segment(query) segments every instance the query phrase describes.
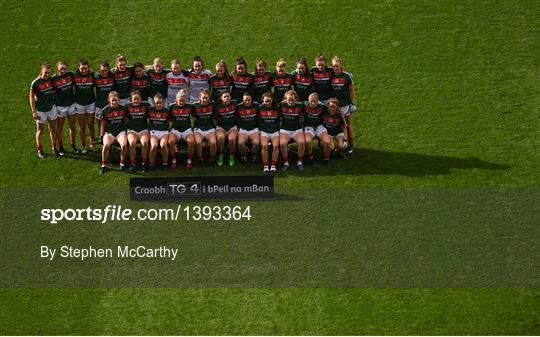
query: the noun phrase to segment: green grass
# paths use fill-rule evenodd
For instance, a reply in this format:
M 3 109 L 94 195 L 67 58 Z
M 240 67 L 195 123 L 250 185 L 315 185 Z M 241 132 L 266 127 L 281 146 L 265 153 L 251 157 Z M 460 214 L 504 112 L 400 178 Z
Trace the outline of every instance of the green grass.
M 538 188 L 540 181 L 540 29 L 540 5 L 534 1 L 456 1 L 446 2 L 412 1 L 275 2 L 261 3 L 253 1 L 216 3 L 159 2 L 21 2 L 1 0 L 2 21 L 0 115 L 2 159 L 0 181 L 4 201 L 9 199 L 19 186 L 35 193 L 23 202 L 15 197 L 2 204 L 2 238 L 11 238 L 17 225 L 29 231 L 29 238 L 53 239 L 61 228 L 39 223 L 31 211 L 25 227 L 16 221 L 26 207 L 40 203 L 38 187 L 78 188 L 97 187 L 118 187 L 127 191 L 128 175 L 117 171 L 98 176 L 99 154 L 37 161 L 33 138 L 34 128 L 27 101 L 28 87 L 44 59 L 52 63 L 64 57 L 72 66 L 83 56 L 95 66 L 103 59 L 111 61 L 118 52 L 126 55 L 130 63 L 139 60 L 148 63 L 157 55 L 167 61 L 179 57 L 185 66 L 194 55 L 201 55 L 210 69 L 222 57 L 231 64 L 239 56 L 244 56 L 251 65 L 257 57 L 265 58 L 271 67 L 280 56 L 286 58 L 291 70 L 296 59 L 304 55 L 311 61 L 320 50 L 328 56 L 339 54 L 356 81 L 359 111 L 353 116 L 357 150 L 348 161 L 339 161 L 331 170 L 320 167 L 279 175 L 275 181 L 277 192 L 314 189 L 325 197 L 253 204 L 255 214 L 260 214 L 256 228 L 263 228 L 268 214 L 274 214 L 283 227 L 306 229 L 313 223 L 313 235 L 325 243 L 325 228 L 332 228 L 332 217 L 326 213 L 326 198 L 332 198 L 336 220 L 354 224 L 363 221 L 358 199 L 342 200 L 332 193 L 335 185 L 347 188 L 348 193 L 361 195 L 363 188 L 425 188 L 492 188 L 500 193 L 517 188 Z M 0 332 L 7 334 L 453 334 L 540 334 L 538 307 L 540 293 L 535 279 L 529 288 L 349 289 L 304 288 L 298 289 L 1 289 Z M 494 250 L 499 247 L 532 258 L 539 230 L 520 231 L 523 219 L 538 220 L 533 192 L 522 204 L 531 206 L 524 217 L 510 201 L 502 206 L 516 216 L 505 223 L 471 222 L 474 209 L 464 214 L 463 227 L 446 228 L 451 239 L 445 242 L 441 235 L 427 252 L 427 259 L 453 247 L 465 250 L 482 241 L 502 244 L 479 246 Z M 387 231 L 379 232 L 372 228 L 370 245 L 385 244 L 397 257 L 400 251 L 391 249 L 424 237 L 434 220 L 410 210 L 385 223 Z M 259 173 L 259 166 L 218 169 L 200 168 L 188 173 L 181 169 L 166 174 L 222 174 Z M 392 231 L 392 221 L 417 217 L 419 226 Z M 516 263 L 516 255 L 509 254 L 507 260 L 501 257 L 500 266 L 528 266 Z M 482 224 L 482 235 L 466 238 L 458 236 Z M 68 190 L 50 202 L 58 207 L 67 203 Z M 286 231 L 269 231 L 267 243 L 277 239 Z M 8 239 L 0 245 L 3 258 L 10 244 Z M 18 260 L 4 261 L 9 271 Z M 234 230 L 248 226 L 244 223 L 230 226 Z M 336 239 L 345 234 L 336 226 Z M 300 218 L 279 215 L 295 212 Z M 36 230 L 32 232 L 31 221 L 37 221 Z M 479 214 L 486 211 L 479 200 Z M 120 229 L 114 239 L 125 234 Z M 452 210 L 441 208 L 441 215 Z M 340 206 L 349 210 L 340 214 Z M 384 200 L 376 204 L 383 209 Z

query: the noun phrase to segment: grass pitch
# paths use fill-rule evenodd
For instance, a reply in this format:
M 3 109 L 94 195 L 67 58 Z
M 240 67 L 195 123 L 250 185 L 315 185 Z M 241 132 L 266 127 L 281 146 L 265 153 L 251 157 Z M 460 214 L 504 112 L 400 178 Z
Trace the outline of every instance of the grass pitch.
M 2 1 L 1 85 L 0 114 L 2 157 L 0 183 L 4 199 L 16 188 L 82 188 L 105 187 L 127 189 L 128 175 L 117 171 L 98 177 L 99 153 L 37 161 L 33 139 L 34 127 L 27 101 L 28 86 L 39 70 L 39 63 L 64 58 L 73 66 L 83 56 L 94 66 L 103 59 L 113 60 L 116 53 L 124 53 L 130 63 L 139 60 L 149 64 L 156 55 L 166 60 L 178 57 L 186 67 L 193 55 L 201 55 L 210 69 L 220 57 L 231 63 L 240 55 L 251 63 L 261 56 L 271 65 L 280 57 L 287 58 L 290 71 L 296 59 L 304 55 L 310 60 L 319 52 L 341 55 L 347 70 L 353 73 L 359 99 L 353 122 L 357 132 L 356 151 L 348 161 L 340 161 L 331 169 L 309 168 L 303 173 L 292 172 L 276 177 L 277 192 L 310 189 L 339 201 L 332 187 L 341 186 L 353 194 L 365 188 L 497 188 L 538 188 L 540 181 L 540 119 L 539 115 L 540 97 L 540 6 L 536 1 L 370 2 L 233 2 L 217 3 L 151 2 L 28 2 Z M 526 288 L 370 288 L 106 289 L 1 289 L 0 332 L 8 334 L 536 334 L 540 333 L 538 284 L 535 278 Z M 321 228 L 332 225 L 316 217 L 328 204 L 324 198 L 304 198 L 288 206 L 283 203 L 254 204 L 294 228 L 310 220 Z M 517 214 L 514 222 L 484 232 L 491 241 L 507 243 L 504 249 L 524 249 L 526 240 L 538 241 L 538 230 L 520 231 L 522 218 Z M 8 228 L 18 227 L 17 215 L 36 201 L 30 200 L 16 209 L 3 202 L 2 236 L 8 238 Z M 259 173 L 258 166 L 217 169 L 200 168 L 188 173 L 181 169 L 165 174 L 220 174 Z M 329 220 L 353 222 L 362 218 L 337 209 Z M 380 240 L 390 246 L 401 243 L 403 238 L 390 230 Z M 40 223 L 39 231 L 51 230 L 46 239 L 54 239 L 55 228 Z M 531 192 L 529 220 L 538 219 Z M 342 200 L 341 207 L 351 210 L 358 205 L 354 200 Z M 406 233 L 409 239 L 423 234 L 421 226 Z M 475 236 L 459 243 L 464 247 L 484 238 Z M 1 244 L 3 258 L 10 244 L 8 239 Z M 500 259 L 501 265 L 513 265 L 517 261 Z M 440 249 L 449 249 L 451 243 L 441 242 Z M 54 204 L 65 202 L 60 194 Z M 438 253 L 436 246 L 426 257 Z

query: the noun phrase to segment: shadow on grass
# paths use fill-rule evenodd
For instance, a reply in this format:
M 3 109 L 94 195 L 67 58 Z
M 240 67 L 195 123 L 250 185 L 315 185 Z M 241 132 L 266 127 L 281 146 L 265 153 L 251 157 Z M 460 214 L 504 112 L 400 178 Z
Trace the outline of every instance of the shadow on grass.
M 297 171 L 295 165 L 296 155 L 290 155 L 291 166 L 287 172 L 278 172 L 276 178 L 291 176 L 301 176 L 308 177 L 313 176 L 342 175 L 399 175 L 411 177 L 422 177 L 432 175 L 450 175 L 454 169 L 509 170 L 510 166 L 503 164 L 489 162 L 475 157 L 461 158 L 437 155 L 429 155 L 417 153 L 395 152 L 379 150 L 356 148 L 354 153 L 350 154 L 348 159 L 335 159 L 331 168 L 324 167 L 321 154 L 317 152 L 315 168 L 307 165 L 304 172 Z M 206 162 L 202 166 L 195 164 L 193 169 L 188 171 L 182 167 L 185 160 L 185 152 L 177 155 L 179 168 L 175 170 L 167 170 L 163 172 L 158 169 L 145 175 L 149 176 L 200 175 L 227 175 L 250 174 L 261 174 L 261 163 L 252 163 L 244 165 L 238 163 L 234 166 L 213 167 Z M 90 152 L 86 154 L 66 154 L 66 159 L 75 160 L 84 160 L 94 162 L 99 166 L 101 158 L 101 152 Z M 119 160 L 119 154 L 118 150 L 112 150 L 109 162 L 112 166 L 116 166 Z M 160 162 L 159 155 L 156 161 Z M 140 158 L 139 152 L 137 158 Z

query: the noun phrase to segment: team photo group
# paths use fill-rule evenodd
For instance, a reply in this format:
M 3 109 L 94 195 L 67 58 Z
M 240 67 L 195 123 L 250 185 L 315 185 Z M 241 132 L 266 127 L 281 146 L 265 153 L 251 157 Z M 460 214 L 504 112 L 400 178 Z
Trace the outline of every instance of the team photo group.
M 58 61 L 55 68 L 46 62 L 42 64 L 39 76 L 31 82 L 29 97 L 32 116 L 36 123 L 36 141 L 38 158 L 46 158 L 43 148 L 43 131 L 48 123 L 52 152 L 57 157 L 65 156 L 63 129 L 67 118 L 71 151 L 80 155 L 96 149 L 96 144 L 102 144 L 102 157 L 99 172 L 105 174 L 111 148 L 120 148 L 120 169 L 132 172 L 139 170 L 146 172 L 155 169 L 158 155 L 161 169 L 177 168 L 177 152 L 186 149 L 186 166 L 189 170 L 195 163 L 203 163 L 203 153 L 208 152 L 207 159 L 210 165 L 235 165 L 237 158 L 245 163 L 262 161 L 264 174 L 275 174 L 281 156 L 281 171 L 289 169 L 289 143 L 296 143 L 296 165 L 298 170 L 304 171 L 304 156 L 310 165 L 314 165 L 314 148 L 322 148 L 325 165 L 330 166 L 332 157 L 344 158 L 353 151 L 354 137 L 351 115 L 356 109 L 356 95 L 351 73 L 345 71 L 341 57 L 335 56 L 330 60 L 320 53 L 314 60 L 314 66 L 310 68 L 306 59 L 302 57 L 297 61 L 292 72 L 288 72 L 286 61 L 279 58 L 272 72 L 264 60 L 256 60 L 253 72 L 249 72 L 247 62 L 241 57 L 236 60 L 230 73 L 226 61 L 220 60 L 215 66 L 215 73 L 207 69 L 199 56 L 193 58 L 190 69 L 184 69 L 178 59 L 172 60 L 168 69 L 160 58 L 156 58 L 150 66 L 137 61 L 129 67 L 125 56 L 117 55 L 113 69 L 105 60 L 96 70 L 83 58 L 72 72 L 65 60 Z M 75 144 L 80 138 L 80 148 Z

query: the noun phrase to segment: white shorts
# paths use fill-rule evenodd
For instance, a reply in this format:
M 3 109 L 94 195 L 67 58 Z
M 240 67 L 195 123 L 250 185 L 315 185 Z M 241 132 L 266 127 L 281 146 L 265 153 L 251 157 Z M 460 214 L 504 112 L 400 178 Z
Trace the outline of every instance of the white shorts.
M 59 106 L 55 105 L 54 108 L 56 109 L 58 118 L 59 117 L 65 117 L 69 115 L 73 115 L 76 113 L 76 109 L 75 104 L 73 104 L 69 106 Z
M 259 134 L 259 129 L 257 128 L 251 129 L 253 130 L 248 130 L 240 128 L 239 131 L 240 134 L 249 134 L 247 135 L 251 136 L 255 134 Z
M 260 137 L 264 137 L 271 140 L 271 139 L 275 137 L 279 137 L 279 131 L 277 131 L 271 134 L 263 131 L 260 132 Z
M 80 105 L 76 103 L 75 102 L 75 107 L 77 115 L 78 114 L 94 114 L 95 112 L 95 103 L 93 103 L 86 105 Z
M 48 120 L 56 120 L 57 118 L 57 111 L 55 106 L 54 106 L 48 111 L 43 111 L 45 112 L 39 111 L 37 111 L 37 112 L 39 116 L 38 123 L 43 124 Z
M 96 107 L 95 112 L 95 118 L 100 119 L 104 118 L 103 117 L 103 111 L 104 107 L 102 108 Z
M 304 129 L 299 129 L 292 131 L 281 129 L 280 130 L 280 134 L 288 134 L 289 136 L 289 138 L 293 138 L 298 134 L 304 131 L 302 130 Z
M 215 128 L 214 128 L 207 130 L 202 130 L 198 128 L 195 128 L 194 131 L 194 133 L 199 133 L 201 135 L 205 138 L 211 133 L 215 133 Z
M 125 131 L 121 131 L 117 136 L 114 136 L 113 134 L 105 132 L 105 133 L 103 137 L 104 139 L 105 137 L 106 136 L 110 136 L 114 138 L 116 139 L 114 140 L 118 140 L 118 138 L 126 134 L 126 132 Z
M 193 133 L 192 129 L 188 129 L 182 132 L 179 131 L 173 128 L 169 133 L 170 134 L 174 134 L 177 138 L 179 140 L 186 140 L 188 135 L 193 135 Z
M 220 130 L 225 132 L 227 133 L 232 130 L 236 130 L 238 129 L 237 126 L 234 126 L 232 127 L 227 131 L 223 128 L 219 126 L 216 126 L 216 131 Z
M 128 136 L 131 132 L 131 134 L 135 134 L 140 139 L 142 135 L 147 134 L 148 134 L 148 130 L 143 130 L 139 132 L 136 132 L 138 131 L 128 129 L 127 132 Z
M 150 136 L 154 136 L 158 138 L 160 141 L 164 136 L 168 136 L 169 132 L 167 131 L 150 130 Z
M 333 136 L 329 134 L 329 137 L 332 139 L 330 140 L 334 140 L 338 138 L 339 137 L 344 137 L 344 133 L 342 132 L 338 134 L 334 136 Z
M 305 128 L 304 132 L 312 135 L 312 137 L 318 137 L 323 133 L 327 132 L 327 130 L 323 125 L 319 125 L 316 130 L 312 127 L 305 127 Z
M 120 98 L 119 100 L 119 104 L 123 106 L 125 106 L 130 102 L 130 98 L 129 97 L 127 98 Z
M 355 109 L 353 109 L 353 105 L 351 104 L 352 105 L 348 105 L 341 107 L 340 108 L 341 112 L 343 115 L 343 116 L 347 117 L 351 115 L 351 113 L 355 111 Z

